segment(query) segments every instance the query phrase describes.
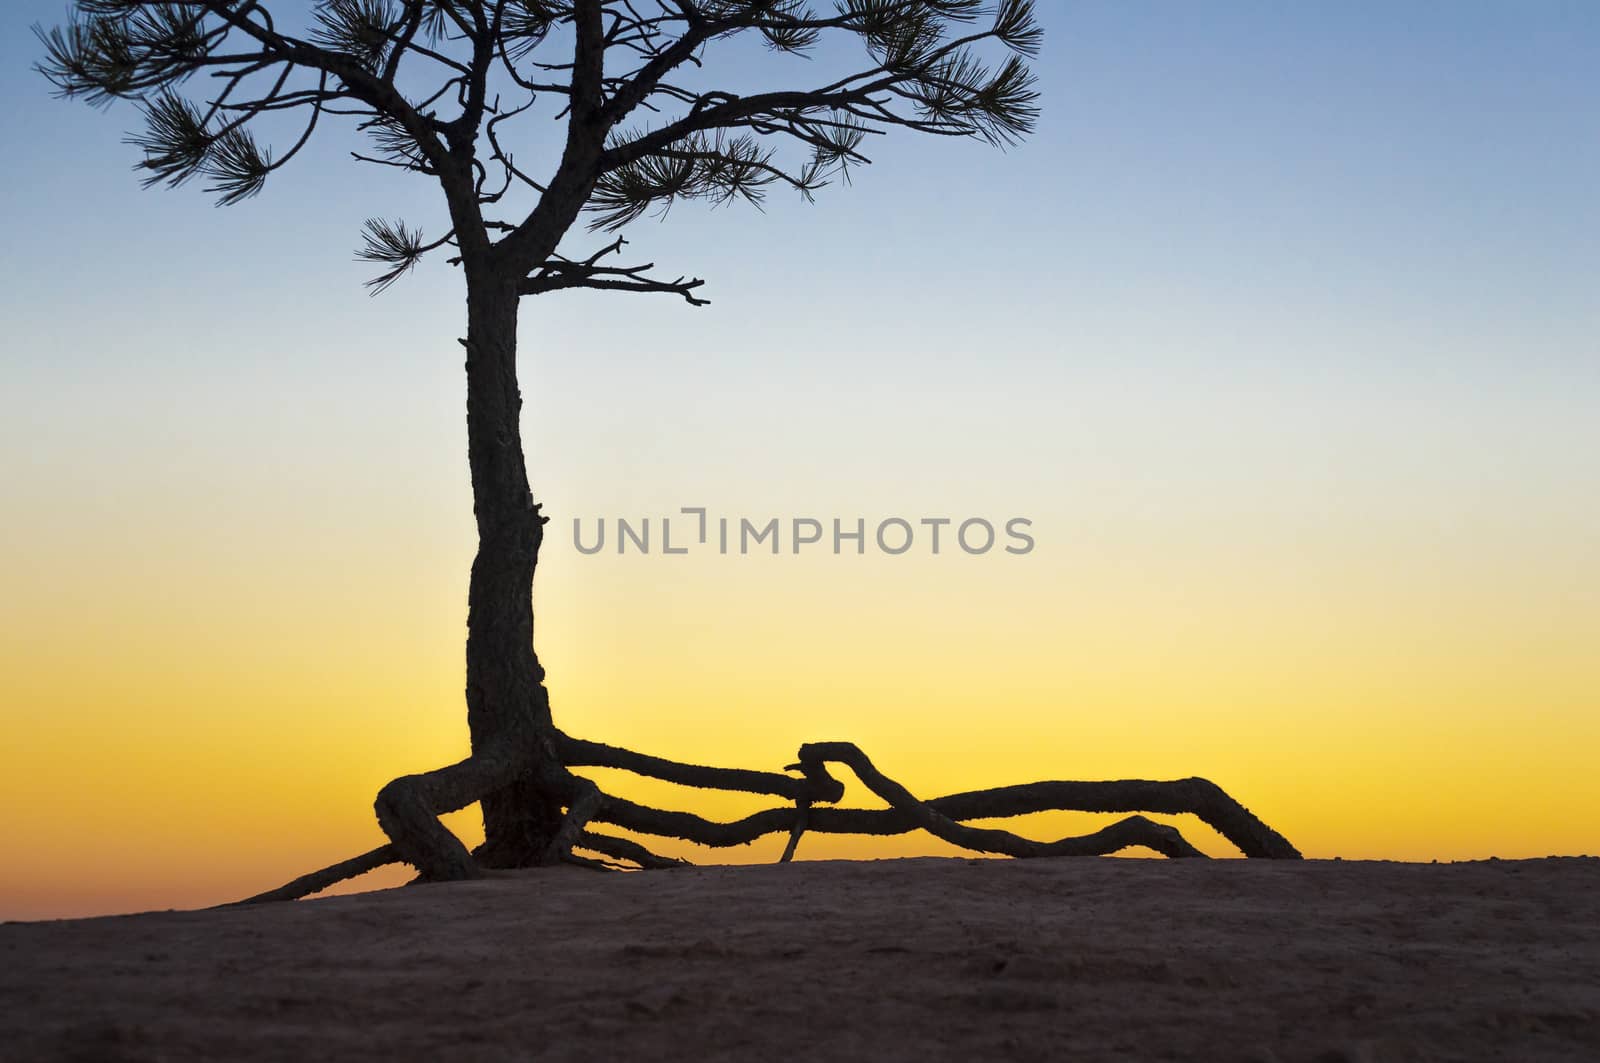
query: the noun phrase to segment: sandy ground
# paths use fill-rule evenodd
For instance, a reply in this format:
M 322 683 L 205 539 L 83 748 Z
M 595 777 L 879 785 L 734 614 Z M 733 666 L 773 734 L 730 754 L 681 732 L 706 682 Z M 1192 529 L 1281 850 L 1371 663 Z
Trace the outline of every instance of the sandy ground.
M 1138 1059 L 1314 1061 L 1600 1060 L 1600 859 L 1574 859 L 1442 865 L 1114 860 L 988 861 L 924 859 L 683 870 L 627 875 L 560 869 L 268 907 L 0 925 L 0 1056 L 7 1060 L 633 1059 L 637 1060 Z

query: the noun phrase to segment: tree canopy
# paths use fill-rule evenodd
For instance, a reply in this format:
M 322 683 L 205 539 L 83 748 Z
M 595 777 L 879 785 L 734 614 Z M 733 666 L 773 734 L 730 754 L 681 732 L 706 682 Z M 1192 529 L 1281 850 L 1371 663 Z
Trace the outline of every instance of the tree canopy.
M 366 220 L 359 254 L 383 270 L 368 283 L 377 292 L 393 284 L 429 252 L 451 247 L 457 260 L 482 255 L 518 272 L 523 295 L 579 287 L 678 294 L 698 305 L 699 280 L 653 278 L 649 267 L 603 264 L 623 246 L 618 240 L 581 259 L 557 253 L 561 238 L 583 213 L 590 229 L 613 232 L 681 200 L 758 203 L 776 186 L 807 196 L 868 160 L 871 139 L 895 128 L 1009 145 L 1029 132 L 1039 112 L 1029 61 L 1042 42 L 1032 0 L 710 0 L 322 0 L 307 7 L 259 0 L 78 0 L 67 24 L 38 32 L 47 50 L 40 68 L 61 94 L 99 105 L 130 99 L 143 111 L 144 128 L 130 137 L 147 185 L 200 183 L 225 206 L 253 196 L 330 120 L 352 121 L 364 136 L 356 160 L 436 178 L 446 194 L 451 228 L 438 234 L 379 216 Z M 848 43 L 852 73 L 739 93 L 702 84 L 707 51 L 741 35 L 777 53 L 810 57 Z M 566 126 L 560 159 L 541 159 L 519 150 L 517 125 L 541 115 Z

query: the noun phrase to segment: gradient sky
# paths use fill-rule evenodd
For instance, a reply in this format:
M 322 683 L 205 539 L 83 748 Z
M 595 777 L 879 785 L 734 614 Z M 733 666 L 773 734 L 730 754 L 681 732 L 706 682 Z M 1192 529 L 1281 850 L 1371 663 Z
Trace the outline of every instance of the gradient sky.
M 1600 785 L 1600 243 L 1600 8 L 1590 3 L 1384 3 L 1046 3 L 1039 134 L 1014 151 L 899 135 L 875 146 L 875 163 L 810 205 L 774 192 L 764 212 L 685 205 L 629 234 L 640 257 L 707 280 L 707 309 L 660 297 L 567 292 L 527 302 L 521 339 L 530 471 L 555 524 L 538 580 L 539 638 L 561 724 L 573 733 L 687 759 L 778 768 L 803 740 L 849 738 L 916 792 L 930 794 L 1037 778 L 1208 775 L 1313 855 L 1421 860 L 1595 852 Z M 27 26 L 60 19 L 61 0 L 11 0 L 0 18 L 0 122 L 9 150 L 0 272 L 0 500 L 0 918 L 216 903 L 270 886 L 379 842 L 370 799 L 390 776 L 440 765 L 465 751 L 462 645 L 472 530 L 465 458 L 459 277 L 437 262 L 370 300 L 353 253 L 364 216 L 438 217 L 429 185 L 349 162 L 354 133 L 333 126 L 254 201 L 220 211 L 197 188 L 141 192 L 123 136 L 135 114 L 51 100 Z M 570 518 L 662 516 L 694 504 L 728 516 L 1032 518 L 1032 555 L 582 557 L 570 546 Z M 860 841 L 808 837 L 802 857 L 948 852 L 927 838 Z M 625 792 L 722 816 L 750 803 L 629 782 Z M 1024 822 L 1037 837 L 1090 826 L 1087 816 Z M 774 859 L 779 838 L 721 858 Z M 736 53 L 737 76 L 756 81 L 765 69 Z

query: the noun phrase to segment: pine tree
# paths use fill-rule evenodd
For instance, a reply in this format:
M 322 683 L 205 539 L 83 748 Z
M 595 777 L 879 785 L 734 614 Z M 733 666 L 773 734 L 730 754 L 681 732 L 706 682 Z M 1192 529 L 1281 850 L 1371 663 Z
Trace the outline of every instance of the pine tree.
M 546 520 L 529 487 L 521 440 L 517 337 L 522 300 L 573 288 L 675 295 L 703 307 L 703 282 L 626 261 L 621 231 L 680 200 L 757 203 L 782 188 L 806 198 L 866 162 L 869 143 L 895 130 L 1013 144 L 1033 129 L 1039 105 L 1031 63 L 1043 39 L 1031 0 L 655 0 L 325 0 L 305 6 L 270 0 L 77 0 L 67 24 L 38 32 L 46 52 L 39 68 L 61 94 L 99 105 L 128 100 L 143 113 L 143 129 L 131 136 L 146 184 L 179 186 L 197 180 L 225 206 L 254 196 L 319 133 L 341 124 L 358 137 L 357 161 L 416 174 L 439 187 L 451 227 L 435 235 L 380 216 L 366 219 L 359 256 L 378 265 L 374 293 L 398 283 L 426 254 L 447 254 L 465 280 L 468 451 L 479 545 L 470 576 L 465 685 L 471 756 L 439 770 L 393 780 L 377 796 L 376 813 L 390 844 L 261 896 L 300 897 L 348 876 L 400 859 L 431 880 L 476 877 L 486 868 L 588 860 L 581 851 L 646 868 L 671 864 L 634 840 L 590 830 L 596 823 L 721 846 L 788 831 L 787 860 L 805 829 L 892 833 L 921 828 L 975 849 L 1027 856 L 1149 846 L 1173 856 L 1198 854 L 1174 829 L 1134 815 L 1096 834 L 1045 844 L 959 822 L 1050 807 L 1199 813 L 1253 856 L 1298 856 L 1291 845 L 1206 781 L 1043 783 L 921 802 L 875 770 L 858 748 L 836 742 L 802 747 L 797 775 L 685 765 L 570 737 L 556 727 L 533 639 L 533 582 Z M 793 803 L 730 825 L 645 807 L 602 792 L 572 768 L 601 764 L 698 786 L 773 794 Z M 857 72 L 822 83 L 744 93 L 700 87 L 715 75 L 719 41 L 757 39 L 773 52 L 800 55 L 850 48 Z M 843 762 L 892 806 L 885 812 L 815 808 L 843 795 L 824 765 Z M 517 125 L 541 113 L 565 132 L 559 159 L 515 153 Z M 486 841 L 471 854 L 437 817 L 481 803 Z M 261 130 L 301 123 L 279 151 Z M 562 250 L 587 238 L 586 254 Z

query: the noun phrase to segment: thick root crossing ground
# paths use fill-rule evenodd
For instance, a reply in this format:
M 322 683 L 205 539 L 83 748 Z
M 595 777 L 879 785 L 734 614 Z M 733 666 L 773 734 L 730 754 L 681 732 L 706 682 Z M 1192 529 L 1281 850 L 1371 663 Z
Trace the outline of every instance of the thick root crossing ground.
M 1422 865 L 1346 862 L 931 859 L 679 870 L 627 875 L 558 868 L 294 904 L 0 926 L 0 1057 L 8 1060 L 605 1059 L 666 1060 L 986 1059 L 1347 1061 L 1600 1059 L 1600 859 Z

